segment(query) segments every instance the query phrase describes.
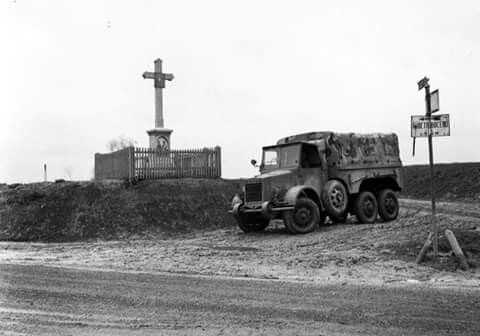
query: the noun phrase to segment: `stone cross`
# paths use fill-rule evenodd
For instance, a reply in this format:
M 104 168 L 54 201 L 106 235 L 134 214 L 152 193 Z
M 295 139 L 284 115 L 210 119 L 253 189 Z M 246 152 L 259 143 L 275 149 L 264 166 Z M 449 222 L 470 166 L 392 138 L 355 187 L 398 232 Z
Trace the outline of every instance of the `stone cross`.
M 163 93 L 162 91 L 165 86 L 165 81 L 172 81 L 174 78 L 173 74 L 167 73 L 162 73 L 162 60 L 157 58 L 154 62 L 154 72 L 143 72 L 143 79 L 154 79 L 155 95 L 155 128 L 164 128 L 163 111 Z

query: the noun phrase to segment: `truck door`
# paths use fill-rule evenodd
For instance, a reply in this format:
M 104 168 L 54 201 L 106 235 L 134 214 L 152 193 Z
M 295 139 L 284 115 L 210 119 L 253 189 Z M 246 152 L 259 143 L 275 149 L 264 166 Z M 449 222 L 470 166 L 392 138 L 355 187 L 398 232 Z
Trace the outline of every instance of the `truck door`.
M 310 186 L 314 188 L 318 193 L 320 195 L 321 188 L 326 181 L 326 176 L 327 168 L 324 160 L 322 160 L 317 146 L 313 144 L 302 144 L 299 174 L 300 182 L 301 184 Z

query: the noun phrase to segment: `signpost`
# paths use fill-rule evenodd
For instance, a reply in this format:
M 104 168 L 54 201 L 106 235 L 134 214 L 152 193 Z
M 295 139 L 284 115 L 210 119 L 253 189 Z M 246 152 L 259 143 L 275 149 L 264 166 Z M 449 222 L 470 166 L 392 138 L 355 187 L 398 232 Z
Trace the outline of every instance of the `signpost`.
M 449 114 L 442 114 L 440 115 L 436 115 L 429 117 L 422 115 L 415 115 L 411 116 L 411 137 L 415 138 L 418 137 L 428 137 L 430 133 L 434 136 L 450 136 L 450 121 Z
M 434 172 L 433 149 L 432 138 L 439 136 L 450 136 L 450 123 L 449 114 L 444 114 L 432 116 L 432 113 L 439 111 L 439 91 L 436 90 L 430 94 L 429 78 L 425 77 L 417 83 L 419 90 L 425 89 L 425 93 L 426 111 L 425 115 L 415 115 L 411 117 L 411 135 L 413 139 L 413 156 L 415 152 L 415 141 L 416 137 L 428 137 L 430 176 L 431 208 L 432 209 L 431 218 L 431 234 L 428 238 L 432 237 L 433 249 L 435 259 L 438 255 L 438 227 L 435 216 L 436 214 L 435 193 L 434 184 Z M 418 260 L 421 260 L 421 253 Z

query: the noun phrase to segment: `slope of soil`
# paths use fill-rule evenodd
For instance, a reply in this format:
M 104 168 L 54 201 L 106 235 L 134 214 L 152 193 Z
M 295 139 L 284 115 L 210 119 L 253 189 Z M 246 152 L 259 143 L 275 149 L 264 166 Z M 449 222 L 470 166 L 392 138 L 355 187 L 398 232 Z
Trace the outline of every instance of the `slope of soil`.
M 103 241 L 47 244 L 41 243 L 20 243 L 0 242 L 0 263 L 18 263 L 94 269 L 111 269 L 138 272 L 166 272 L 199 274 L 208 276 L 212 275 L 307 281 L 323 283 L 382 284 L 411 284 L 426 283 L 430 285 L 480 288 L 480 268 L 473 268 L 468 272 L 456 271 L 458 264 L 455 257 L 447 252 L 445 246 L 440 249 L 446 254 L 435 264 L 430 259 L 420 265 L 415 264 L 415 259 L 428 234 L 429 226 L 428 202 L 411 201 L 407 203 L 403 201 L 399 219 L 389 223 L 357 224 L 355 217 L 350 217 L 347 224 L 322 226 L 314 232 L 303 235 L 290 235 L 280 221 L 273 221 L 265 232 L 246 234 L 235 226 L 211 230 L 199 230 L 167 238 L 154 235 L 114 241 Z M 476 214 L 475 205 L 467 204 L 463 207 L 471 214 L 467 216 L 457 211 L 451 212 L 450 204 L 439 202 L 438 207 L 438 219 L 440 228 L 454 230 L 471 263 L 480 260 L 478 235 L 480 231 L 480 211 Z
M 473 268 L 480 266 L 480 231 L 460 229 L 457 229 L 452 231 L 467 258 L 469 266 Z M 439 253 L 439 257 L 436 261 L 429 252 L 423 262 L 439 270 L 454 271 L 460 267 L 458 260 L 453 253 L 450 245 L 443 232 L 440 232 L 439 237 L 439 243 L 438 247 Z M 417 256 L 424 242 L 419 239 L 415 239 L 410 241 L 391 245 L 390 248 L 395 251 L 396 255 L 405 260 L 410 260 Z
M 176 232 L 186 232 L 196 229 L 214 228 L 232 225 L 232 220 L 226 211 L 232 196 L 238 189 L 238 184 L 219 180 L 200 180 L 187 179 L 144 182 L 130 186 L 120 182 L 74 182 L 26 184 L 0 190 L 0 240 L 27 241 L 68 241 L 94 238 L 113 239 L 149 231 L 159 232 L 165 234 Z
M 232 195 L 238 192 L 244 180 L 214 180 L 187 179 L 149 182 L 145 181 L 133 186 L 126 185 L 120 182 L 76 182 L 0 185 L 0 240 L 29 241 L 70 241 L 94 238 L 115 239 L 131 235 L 157 231 L 165 234 L 191 231 L 193 229 L 205 229 L 235 225 L 227 212 Z M 447 200 L 459 200 L 480 203 L 480 163 L 436 164 L 436 180 L 437 198 Z M 429 166 L 405 166 L 405 189 L 401 195 L 419 199 L 429 198 Z
M 435 188 L 437 197 L 446 200 L 459 200 L 476 201 L 480 203 L 480 162 L 475 162 L 471 163 L 461 163 L 435 164 Z M 404 190 L 402 194 L 411 198 L 426 199 L 430 197 L 430 171 L 428 165 L 413 165 L 404 167 Z

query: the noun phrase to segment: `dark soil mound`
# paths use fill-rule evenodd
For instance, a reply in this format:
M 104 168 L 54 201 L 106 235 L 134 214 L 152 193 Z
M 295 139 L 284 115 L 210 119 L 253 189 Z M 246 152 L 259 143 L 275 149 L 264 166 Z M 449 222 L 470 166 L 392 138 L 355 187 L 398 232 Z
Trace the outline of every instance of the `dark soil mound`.
M 444 200 L 463 200 L 476 201 L 480 202 L 480 163 L 462 163 L 440 164 L 435 164 L 435 188 L 437 197 Z M 409 197 L 414 198 L 426 199 L 430 197 L 430 173 L 428 165 L 413 165 L 404 167 L 404 190 L 402 194 Z
M 472 268 L 480 267 L 480 231 L 477 229 L 453 229 L 452 231 L 456 238 L 466 257 L 469 264 Z M 437 269 L 450 271 L 454 271 L 460 267 L 460 264 L 453 252 L 449 243 L 443 232 L 440 232 L 438 246 L 439 256 L 438 260 L 434 260 L 431 249 L 428 253 L 423 262 Z M 405 260 L 414 261 L 424 243 L 425 242 L 417 239 L 397 244 L 391 244 L 388 247 L 395 251 L 396 255 Z
M 5 188 L 0 191 L 0 240 L 27 241 L 70 241 L 94 238 L 113 239 L 149 231 L 166 233 L 165 234 L 220 227 L 233 224 L 231 216 L 227 212 L 232 195 L 239 190 L 239 183 L 220 180 L 212 180 L 187 179 L 183 180 L 167 180 L 151 182 L 142 182 L 135 185 L 129 185 L 119 182 L 82 182 L 44 183 L 19 185 L 14 188 Z

